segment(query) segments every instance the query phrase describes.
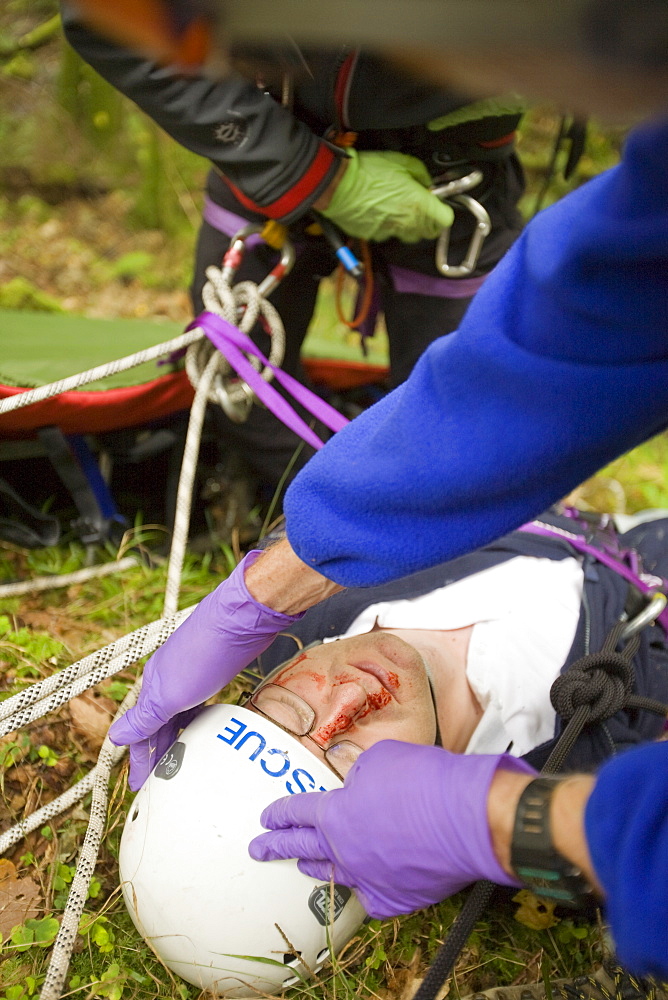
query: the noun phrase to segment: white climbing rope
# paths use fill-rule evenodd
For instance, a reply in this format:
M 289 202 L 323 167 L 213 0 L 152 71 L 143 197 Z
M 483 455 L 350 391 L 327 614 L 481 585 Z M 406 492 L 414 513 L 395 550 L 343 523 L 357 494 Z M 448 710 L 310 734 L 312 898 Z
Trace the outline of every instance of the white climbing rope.
M 0 400 L 0 415 L 78 388 L 88 384 L 159 358 L 183 349 L 203 337 L 202 330 L 191 330 L 173 339 L 78 374 L 34 389 L 24 391 Z
M 45 1000 L 59 1000 L 65 981 L 73 947 L 95 868 L 106 821 L 108 786 L 112 768 L 121 760 L 126 748 L 115 746 L 106 736 L 96 764 L 86 776 L 60 796 L 21 821 L 0 837 L 0 854 L 5 852 L 26 835 L 77 803 L 92 789 L 90 818 L 58 934 L 55 941 L 41 996 Z M 5 724 L 0 727 L 0 734 L 6 735 L 47 714 L 67 701 L 158 648 L 194 610 L 193 606 L 174 615 L 148 624 L 19 693 L 0 705 L 0 716 Z M 140 688 L 138 681 L 128 692 L 116 715 L 117 719 L 135 704 Z
M 195 607 L 176 613 L 190 519 L 193 487 L 207 402 L 219 403 L 229 417 L 239 423 L 247 418 L 255 398 L 246 383 L 234 375 L 226 359 L 204 338 L 201 330 L 193 329 L 180 337 L 72 377 L 0 401 L 0 414 L 51 397 L 186 347 L 186 372 L 195 389 L 181 468 L 162 619 L 145 626 L 0 703 L 0 736 L 6 735 L 48 713 L 157 649 Z M 90 819 L 56 940 L 39 1000 L 60 1000 L 72 952 L 104 833 L 111 770 L 120 760 L 126 748 L 114 746 L 107 735 L 94 768 L 83 779 L 52 802 L 28 816 L 0 837 L 0 855 L 28 833 L 82 799 L 92 789 Z M 233 271 L 208 267 L 203 299 L 205 306 L 248 334 L 259 319 L 271 337 L 270 365 L 281 366 L 284 357 L 285 335 L 280 315 L 250 281 L 231 286 Z M 41 578 L 36 585 L 12 584 L 0 589 L 0 596 L 15 595 L 52 586 L 63 586 L 129 566 L 128 559 L 53 579 Z M 141 687 L 141 678 L 130 688 L 114 719 L 120 718 L 137 700 Z M 260 375 L 268 382 L 273 378 L 273 370 L 266 366 Z M 262 365 L 252 357 L 250 361 L 259 372 Z
M 19 596 L 29 593 L 34 593 L 46 590 L 63 588 L 114 573 L 122 572 L 127 569 L 138 566 L 138 559 L 132 555 L 116 561 L 83 568 L 68 574 L 54 575 L 34 578 L 30 580 L 0 585 L 0 599 Z
M 270 353 L 268 359 L 271 365 L 278 367 L 282 366 L 285 350 L 285 334 L 280 316 L 272 304 L 260 295 L 256 283 L 245 281 L 232 286 L 226 272 L 210 266 L 206 271 L 207 281 L 202 292 L 202 298 L 206 309 L 219 315 L 248 335 L 260 318 L 271 337 Z M 220 354 L 220 366 L 208 396 L 208 400 L 219 405 L 233 422 L 243 422 L 248 416 L 254 400 L 252 392 L 244 381 L 238 378 L 225 358 Z M 207 339 L 189 347 L 186 357 L 186 370 L 193 385 L 197 385 L 202 370 L 215 348 Z M 263 368 L 257 358 L 252 357 L 248 360 L 265 381 L 270 382 L 274 376 L 272 368 L 267 366 Z
M 208 340 L 202 340 L 188 348 L 186 356 L 186 371 L 196 391 L 191 409 L 177 494 L 176 511 L 168 569 L 163 615 L 167 616 L 176 610 L 180 579 L 187 541 L 194 481 L 201 440 L 201 431 L 207 402 L 216 402 L 238 422 L 245 419 L 255 398 L 244 381 L 232 381 L 230 365 Z M 279 314 L 271 304 L 258 294 L 258 286 L 248 280 L 232 286 L 229 279 L 219 268 L 209 267 L 206 271 L 207 281 L 201 294 L 207 310 L 221 316 L 245 333 L 249 333 L 262 315 L 271 334 L 270 363 L 279 366 L 283 361 L 285 345 L 285 333 Z M 260 373 L 267 382 L 273 378 L 273 371 L 268 366 Z M 251 357 L 251 362 L 258 371 L 261 362 Z
M 40 996 L 41 1000 L 60 1000 L 65 982 L 73 949 L 87 898 L 91 880 L 96 866 L 100 844 L 103 839 L 107 816 L 108 786 L 112 768 L 122 755 L 125 748 L 114 747 L 107 735 L 104 741 L 95 767 L 92 773 L 92 795 L 88 827 L 82 846 L 58 933 L 54 942 L 49 964 Z M 137 698 L 132 688 L 121 707 L 120 714 L 133 705 Z
M 103 648 L 35 683 L 0 703 L 0 738 L 42 717 L 107 678 L 127 668 L 162 645 L 170 634 L 186 619 L 195 607 L 191 606 L 173 615 L 144 625 Z

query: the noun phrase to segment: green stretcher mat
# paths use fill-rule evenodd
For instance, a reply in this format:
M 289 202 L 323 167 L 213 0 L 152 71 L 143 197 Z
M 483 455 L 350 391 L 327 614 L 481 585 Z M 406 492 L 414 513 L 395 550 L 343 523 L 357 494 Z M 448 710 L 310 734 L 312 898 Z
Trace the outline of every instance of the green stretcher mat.
M 96 319 L 66 314 L 0 310 L 0 383 L 7 386 L 33 388 L 68 377 L 174 338 L 183 332 L 186 324 L 130 319 Z M 162 373 L 153 361 L 125 372 L 119 373 L 87 386 L 87 390 L 115 388 L 142 384 L 155 378 Z
M 175 338 L 183 332 L 185 326 L 176 322 L 127 319 L 96 319 L 66 314 L 0 310 L 0 399 L 83 372 Z M 27 437 L 43 426 L 56 425 L 65 433 L 95 433 L 138 425 L 190 407 L 194 393 L 184 370 L 152 361 L 74 390 L 0 415 L 0 438 Z M 384 351 L 376 349 L 366 360 L 362 356 L 356 335 L 343 335 L 323 321 L 321 313 L 315 320 L 304 347 L 304 365 L 313 382 L 339 390 L 381 381 L 387 372 Z

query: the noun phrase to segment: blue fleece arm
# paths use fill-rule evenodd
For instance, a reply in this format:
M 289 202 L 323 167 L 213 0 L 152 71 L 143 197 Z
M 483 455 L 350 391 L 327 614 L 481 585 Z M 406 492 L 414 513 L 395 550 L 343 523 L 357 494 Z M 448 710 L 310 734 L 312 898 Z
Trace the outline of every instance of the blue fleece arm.
M 365 586 L 380 583 L 444 561 L 492 540 L 540 512 L 610 460 L 663 428 L 668 420 L 668 122 L 647 126 L 629 140 L 623 162 L 537 216 L 478 293 L 458 332 L 435 342 L 423 355 L 408 381 L 341 431 L 309 463 L 292 484 L 285 499 L 289 540 L 300 558 L 343 586 Z
M 591 857 L 598 878 L 606 893 L 606 915 L 610 924 L 618 956 L 623 965 L 637 974 L 654 976 L 661 981 L 668 981 L 668 743 L 663 742 L 632 750 L 607 763 L 600 771 L 585 812 L 585 830 Z

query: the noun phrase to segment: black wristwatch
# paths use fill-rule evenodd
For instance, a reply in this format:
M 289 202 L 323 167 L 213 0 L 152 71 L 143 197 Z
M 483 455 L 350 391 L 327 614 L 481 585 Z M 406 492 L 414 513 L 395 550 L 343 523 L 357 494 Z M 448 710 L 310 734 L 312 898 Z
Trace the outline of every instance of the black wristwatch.
M 538 895 L 549 897 L 566 906 L 582 907 L 592 895 L 592 889 L 578 868 L 556 851 L 552 841 L 550 822 L 550 806 L 553 793 L 557 785 L 563 780 L 563 776 L 541 776 L 530 782 L 521 795 L 516 813 L 511 848 L 511 866 L 523 884 Z

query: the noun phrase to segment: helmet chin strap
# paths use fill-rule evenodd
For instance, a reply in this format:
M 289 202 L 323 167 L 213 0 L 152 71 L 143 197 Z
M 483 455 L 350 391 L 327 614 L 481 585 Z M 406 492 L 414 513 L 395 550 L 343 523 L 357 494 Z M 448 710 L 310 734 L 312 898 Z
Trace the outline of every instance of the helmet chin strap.
M 435 736 L 434 745 L 442 748 L 443 746 L 439 723 L 438 711 L 433 680 L 430 669 L 427 663 L 423 659 L 426 674 L 429 684 L 429 688 L 433 705 L 436 728 L 436 732 Z

